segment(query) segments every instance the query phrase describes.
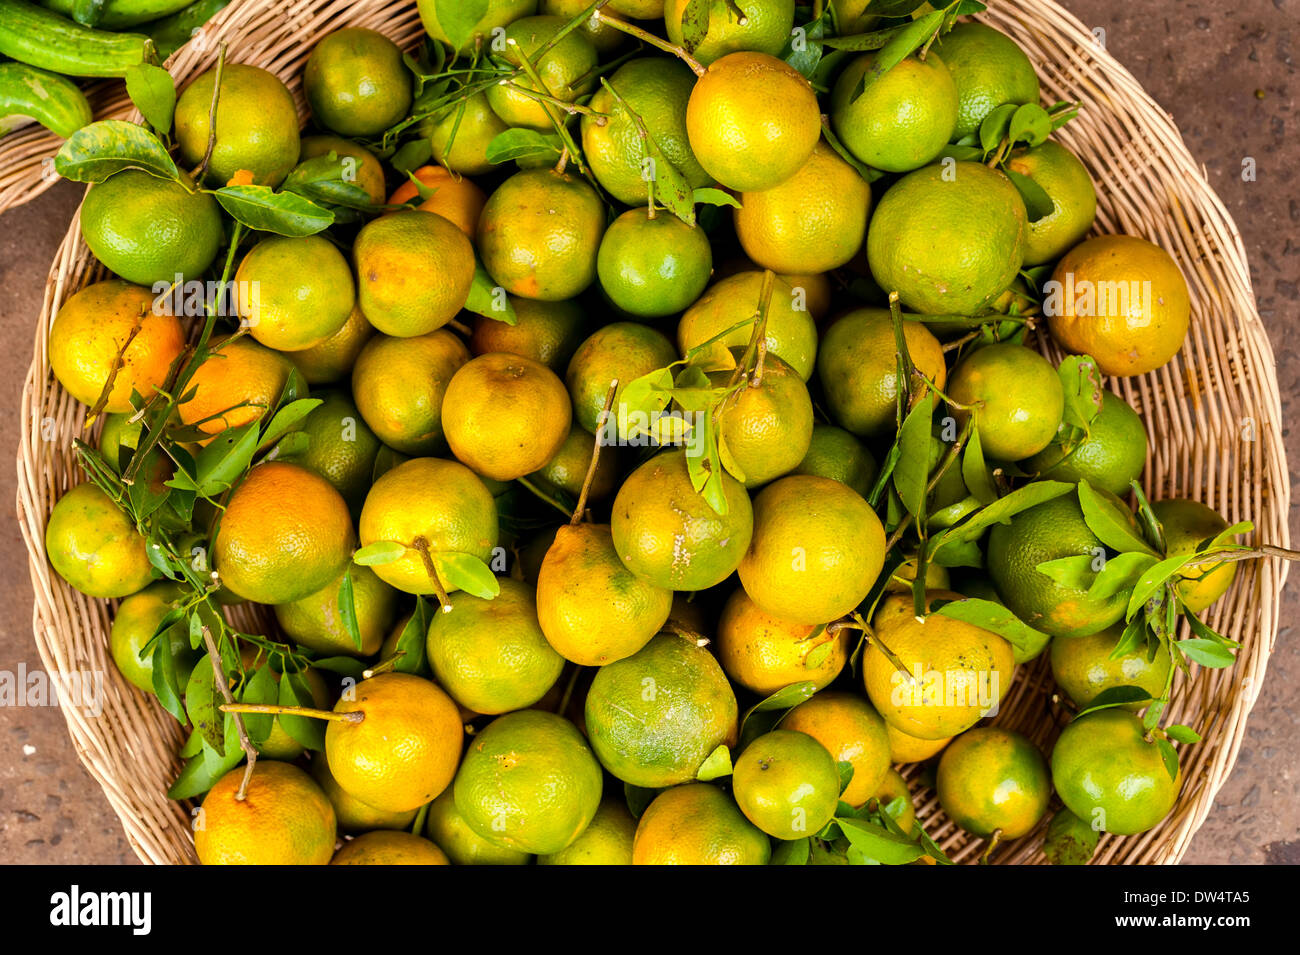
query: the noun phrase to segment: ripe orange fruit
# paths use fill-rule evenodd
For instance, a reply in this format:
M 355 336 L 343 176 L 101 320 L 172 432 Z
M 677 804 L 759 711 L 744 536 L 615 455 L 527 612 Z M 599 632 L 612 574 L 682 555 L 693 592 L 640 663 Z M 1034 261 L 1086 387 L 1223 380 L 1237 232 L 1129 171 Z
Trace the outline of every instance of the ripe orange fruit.
M 823 745 L 837 763 L 847 762 L 852 766 L 853 774 L 840 799 L 852 806 L 861 806 L 877 792 L 890 768 L 891 757 L 887 725 L 866 700 L 846 692 L 822 691 L 790 710 L 780 724 L 781 729 L 805 733 Z
M 216 134 L 206 179 L 216 186 L 226 185 L 239 171 L 252 172 L 254 184 L 278 186 L 298 161 L 300 152 L 299 121 L 293 98 L 284 84 L 274 74 L 250 65 L 226 63 L 222 69 L 220 94 L 216 114 Z M 207 152 L 210 136 L 212 103 L 217 71 L 213 69 L 202 74 L 181 93 L 176 103 L 175 116 L 176 137 L 181 159 L 187 168 L 198 167 Z
M 495 352 L 505 352 L 529 358 L 560 372 L 564 368 L 583 339 L 587 316 L 575 301 L 545 302 L 511 296 L 509 300 L 516 313 L 516 325 L 478 315 L 474 318 L 469 345 L 472 354 L 479 355 Z
M 552 688 L 564 667 L 564 660 L 548 643 L 538 622 L 538 608 L 532 587 L 521 582 L 506 578 L 499 580 L 500 592 L 494 599 L 484 599 L 467 594 L 458 595 L 446 611 L 434 614 L 427 635 L 427 657 L 434 677 L 458 704 L 476 713 L 494 715 L 533 706 Z
M 753 532 L 753 510 L 744 486 L 729 475 L 722 474 L 723 493 L 729 510 L 719 515 L 691 483 L 685 450 L 670 450 L 657 455 L 632 473 L 620 489 L 612 506 L 611 531 L 615 547 L 625 566 L 638 577 L 664 589 L 690 591 L 707 589 L 723 581 L 740 566 Z
M 795 15 L 795 0 L 752 0 L 733 6 L 708 9 L 704 33 L 692 45 L 686 42 L 684 21 L 690 5 L 689 0 L 665 0 L 663 13 L 667 37 L 674 45 L 685 46 L 695 59 L 707 66 L 726 54 L 741 51 L 755 51 L 778 57 L 791 36 Z
M 683 357 L 693 350 L 698 349 L 693 361 L 706 371 L 734 369 L 735 357 L 732 348 L 747 346 L 753 334 L 753 325 L 742 325 L 746 320 L 757 320 L 760 309 L 764 276 L 762 272 L 744 271 L 724 278 L 714 284 L 683 315 L 678 325 L 677 342 Z M 805 382 L 813 372 L 818 347 L 816 326 L 804 296 L 779 276 L 775 281 L 768 308 L 765 339 L 768 354 L 774 354 L 792 367 Z
M 90 596 L 108 598 L 124 597 L 141 590 L 151 582 L 153 574 L 146 552 L 146 541 L 131 521 L 98 486 L 90 483 L 82 483 L 65 492 L 53 508 L 45 530 L 45 550 L 51 565 L 75 589 Z
M 640 323 L 628 322 L 614 322 L 599 329 L 582 342 L 569 362 L 566 372 L 566 383 L 572 400 L 575 422 L 591 434 L 595 435 L 611 382 L 617 380 L 618 384 L 607 427 L 614 429 L 614 433 L 623 433 L 622 394 L 628 384 L 641 376 L 671 364 L 677 357 L 670 342 L 661 332 Z
M 686 123 L 690 144 L 700 165 L 722 185 L 741 192 L 770 189 L 793 176 L 808 159 L 821 136 L 820 108 L 811 85 L 802 75 L 772 54 L 744 51 L 728 54 L 715 61 L 697 81 L 687 104 Z
M 444 852 L 430 841 L 407 832 L 381 830 L 363 834 L 345 843 L 334 856 L 330 865 L 451 865 L 450 861 Z
M 583 666 L 601 666 L 632 655 L 654 637 L 668 620 L 672 604 L 672 592 L 635 577 L 618 559 L 608 525 L 581 524 L 560 526 L 537 575 L 537 607 L 539 623 L 548 641 L 562 657 Z
M 407 547 L 398 561 L 373 566 L 377 575 L 388 584 L 408 593 L 429 595 L 436 592 L 416 543 L 422 540 L 433 558 L 440 553 L 468 553 L 486 562 L 490 560 L 498 539 L 498 518 L 495 499 L 480 478 L 462 464 L 438 458 L 417 458 L 401 463 L 378 478 L 367 496 L 359 521 L 359 534 L 362 547 L 378 541 L 394 541 Z M 439 573 L 439 583 L 449 592 L 456 589 Z
M 1091 355 L 1105 374 L 1120 376 L 1143 374 L 1165 365 L 1181 348 L 1190 323 L 1190 297 L 1186 280 L 1171 256 L 1160 247 L 1136 236 L 1110 235 L 1091 238 L 1069 251 L 1057 264 L 1043 307 L 1053 337 L 1069 352 Z
M 553 458 L 568 436 L 573 411 L 564 383 L 547 367 L 522 356 L 493 352 L 473 359 L 456 372 L 449 383 L 442 406 L 442 426 L 451 450 L 456 457 L 480 474 L 498 481 L 508 481 L 536 472 Z
M 340 786 L 352 796 L 377 809 L 391 813 L 417 809 L 434 798 L 451 783 L 460 760 L 464 730 L 456 704 L 440 688 L 428 680 L 405 673 L 386 672 L 360 682 L 334 706 L 334 713 L 363 713 L 361 721 L 329 721 L 324 737 L 330 769 Z
M 767 865 L 771 855 L 771 845 L 768 836 L 746 819 L 732 799 L 718 788 L 706 783 L 690 783 L 665 790 L 650 803 L 639 820 L 633 843 L 633 865 Z
M 498 717 L 472 740 L 454 784 L 455 807 L 472 831 L 495 845 L 530 853 L 551 854 L 566 848 L 589 826 L 600 804 L 603 781 L 600 767 L 583 737 L 569 720 L 552 713 L 536 710 L 522 710 Z
M 748 488 L 758 487 L 797 468 L 807 452 L 811 442 L 813 426 L 813 407 L 807 389 L 799 375 L 787 364 L 774 355 L 767 355 L 764 361 L 761 378 L 744 383 L 721 404 L 715 419 L 720 441 L 730 454 L 730 463 Z M 731 372 L 713 372 L 708 377 L 715 387 L 724 388 L 729 385 Z
M 886 729 L 889 742 L 890 762 L 903 764 L 921 762 L 930 758 L 945 748 L 954 737 L 948 737 L 934 740 L 922 739 L 907 735 L 886 721 Z
M 94 407 L 109 381 L 120 354 L 122 360 L 103 410 L 112 414 L 133 411 L 129 398 L 133 389 L 147 399 L 165 382 L 172 362 L 180 354 L 185 338 L 180 322 L 172 314 L 154 309 L 154 295 L 147 289 L 114 278 L 87 286 L 64 301 L 51 326 L 48 345 L 51 369 L 66 391 L 83 404 Z
M 846 265 L 862 249 L 871 199 L 870 185 L 824 141 L 818 142 L 808 160 L 787 179 L 768 189 L 744 192 L 734 216 L 737 236 L 747 255 L 759 266 L 784 274 L 819 274 Z
M 587 693 L 584 714 L 587 735 L 600 763 L 617 778 L 632 785 L 655 788 L 676 785 L 694 779 L 701 765 L 719 745 L 734 743 L 737 730 L 738 707 L 733 690 L 713 655 L 694 641 L 670 632 L 655 637 L 637 653 L 599 668 Z
M 973 406 L 973 411 L 955 410 L 959 422 L 973 415 L 983 450 L 988 457 L 1000 461 L 1018 461 L 1044 450 L 1056 435 L 1064 408 L 1064 390 L 1055 368 L 1039 354 L 1021 345 L 1006 343 L 994 343 L 972 351 L 954 370 L 947 389 L 948 395 L 961 405 Z
M 513 175 L 491 194 L 481 216 L 478 233 L 478 249 L 485 267 L 495 282 L 509 293 L 526 298 L 553 301 L 571 299 L 586 289 L 595 278 L 598 250 L 605 225 L 605 207 L 595 191 L 585 180 L 550 169 L 529 169 Z
M 279 400 L 293 366 L 286 357 L 245 337 L 213 343 L 212 353 L 193 373 L 189 387 L 194 396 L 179 406 L 180 419 L 184 424 L 197 426 L 201 431 L 214 436 L 230 428 L 242 427 L 269 413 Z
M 328 767 L 328 761 L 324 752 L 314 752 L 311 757 L 310 770 L 312 776 L 330 801 L 335 810 L 338 830 L 342 832 L 361 833 L 382 829 L 389 830 L 408 829 L 414 820 L 417 810 L 395 813 L 386 813 L 369 806 L 344 791 L 334 778 Z
M 366 224 L 357 235 L 353 248 L 353 260 L 357 275 L 359 304 L 370 323 L 381 332 L 397 337 L 415 337 L 436 330 L 454 318 L 467 301 L 476 266 L 473 248 L 463 232 L 447 219 L 429 212 L 413 210 L 384 215 Z
M 631 865 L 633 841 L 637 824 L 621 796 L 604 799 L 589 825 L 569 846 L 556 853 L 538 856 L 537 865 Z
M 839 777 L 835 760 L 821 743 L 805 733 L 779 729 L 760 736 L 746 747 L 736 762 L 732 776 L 733 793 L 741 810 L 749 820 L 769 835 L 786 840 L 802 838 L 819 832 L 834 815 L 838 803 Z
M 946 748 L 938 765 L 936 791 L 944 812 L 960 827 L 984 839 L 999 831 L 1004 839 L 1018 839 L 1034 828 L 1047 810 L 1051 789 L 1046 761 L 1033 743 L 1021 734 L 997 727 L 978 727 L 965 732 Z
M 830 412 L 836 423 L 855 435 L 873 437 L 892 431 L 896 424 L 898 389 L 895 336 L 890 312 L 886 309 L 857 309 L 836 320 L 824 333 L 818 358 L 818 373 Z M 948 378 L 942 345 L 921 322 L 904 320 L 902 328 L 909 354 L 916 369 L 942 391 Z
M 508 25 L 503 36 L 504 50 L 497 55 L 507 66 L 518 67 L 526 56 L 532 64 L 546 94 L 567 103 L 575 100 L 590 90 L 598 56 L 590 40 L 580 31 L 572 31 L 556 39 L 567 20 L 554 16 L 526 16 Z M 485 93 L 494 112 L 511 127 L 549 131 L 553 129 L 553 118 L 566 115 L 558 107 L 545 103 L 523 91 L 538 91 L 530 76 L 519 76 L 506 83 L 492 84 Z
M 322 791 L 304 771 L 288 763 L 260 759 L 254 769 L 244 800 L 236 798 L 246 772 L 243 765 L 225 774 L 206 794 L 195 824 L 195 849 L 202 865 L 325 865 L 333 857 L 336 834 L 335 812 Z
M 344 623 L 339 605 L 343 574 L 318 591 L 295 601 L 275 605 L 274 612 L 281 631 L 299 645 L 326 655 L 369 657 L 377 654 L 397 612 L 397 593 L 368 567 L 357 565 L 351 567 L 354 609 L 361 641 L 359 648 L 353 641 Z
M 238 314 L 254 339 L 275 350 L 287 352 L 302 350 L 319 344 L 336 333 L 346 324 L 356 302 L 351 270 L 345 258 L 331 242 L 319 236 L 292 238 L 270 235 L 247 252 L 236 273 L 235 280 L 238 290 Z
M 934 613 L 919 621 L 915 616 L 911 595 L 897 595 L 884 598 L 873 621 L 874 637 L 861 662 L 867 696 L 884 719 L 903 733 L 920 739 L 937 740 L 963 733 L 997 705 L 1010 686 L 1015 665 L 1010 644 L 999 636 L 981 628 Z M 908 672 L 901 674 L 880 647 L 888 648 Z
M 421 201 L 415 208 L 440 215 L 457 225 L 471 240 L 475 237 L 482 212 L 487 200 L 486 194 L 468 178 L 451 173 L 444 166 L 428 165 L 414 170 L 412 174 L 422 185 L 436 191 L 430 197 Z M 416 184 L 407 179 L 387 198 L 390 205 L 406 203 L 420 195 Z
M 223 585 L 242 598 L 265 604 L 288 603 L 315 593 L 340 576 L 349 560 L 354 536 L 346 501 L 324 478 L 297 465 L 272 460 L 254 468 L 230 496 L 214 542 L 215 564 Z
M 352 373 L 352 388 L 357 407 L 366 423 L 382 442 L 397 451 L 410 455 L 430 454 L 445 448 L 442 420 L 443 403 L 451 379 L 470 358 L 468 351 L 456 335 L 444 328 L 414 338 L 397 338 L 381 335 L 371 338 L 356 360 Z
M 1152 503 L 1152 508 L 1163 529 L 1167 553 L 1171 555 L 1194 553 L 1201 544 L 1227 529 L 1228 523 L 1222 516 L 1203 504 L 1192 500 L 1171 498 Z M 1181 572 L 1177 591 L 1187 608 L 1198 613 L 1217 601 L 1227 590 L 1237 574 L 1238 562 L 1212 562 L 1196 567 L 1190 567 Z
M 761 697 L 766 697 L 787 686 L 811 681 L 819 690 L 829 685 L 841 672 L 849 656 L 849 631 L 828 632 L 823 628 L 797 623 L 767 614 L 757 607 L 742 588 L 737 588 L 725 604 L 717 625 L 715 652 L 728 677 Z
M 814 625 L 832 622 L 856 608 L 866 597 L 883 566 L 885 543 L 883 528 L 875 513 L 863 498 L 838 481 L 807 475 L 790 475 L 769 485 L 754 500 L 753 538 L 739 566 L 740 581 L 759 609 L 794 622 Z

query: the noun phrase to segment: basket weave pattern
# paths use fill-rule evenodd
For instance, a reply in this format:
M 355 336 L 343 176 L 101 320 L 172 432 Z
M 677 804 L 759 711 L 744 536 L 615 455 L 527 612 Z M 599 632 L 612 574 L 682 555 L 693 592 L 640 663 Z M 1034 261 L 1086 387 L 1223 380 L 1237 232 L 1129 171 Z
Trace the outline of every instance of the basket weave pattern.
M 1084 160 L 1099 188 L 1098 232 L 1142 235 L 1170 251 L 1187 277 L 1192 297 L 1192 326 L 1183 352 L 1167 366 L 1149 375 L 1107 383 L 1141 412 L 1151 440 L 1144 487 L 1152 499 L 1181 495 L 1203 501 L 1231 521 L 1254 520 L 1259 541 L 1288 546 L 1289 489 L 1273 355 L 1254 301 L 1240 234 L 1170 119 L 1074 17 L 1049 0 L 1003 0 L 981 18 L 1014 37 L 1035 62 L 1047 101 L 1080 100 L 1081 115 L 1057 135 Z M 75 219 L 51 269 L 22 404 L 23 436 L 18 455 L 18 517 L 31 557 L 36 645 L 50 674 L 92 670 L 105 673 L 104 711 L 99 717 L 65 704 L 63 711 L 81 761 L 103 788 L 140 859 L 158 864 L 195 861 L 186 806 L 166 800 L 164 792 L 179 768 L 183 731 L 156 702 L 120 678 L 107 653 L 110 606 L 72 591 L 48 566 L 43 545 L 44 526 L 57 497 L 81 478 L 71 447 L 84 422 L 85 409 L 63 391 L 49 370 L 47 330 L 62 301 L 103 272 L 82 242 Z M 1242 645 L 1235 667 L 1177 677 L 1168 720 L 1197 728 L 1205 741 L 1183 750 L 1184 790 L 1174 811 L 1160 826 L 1138 837 L 1104 837 L 1094 863 L 1171 863 L 1179 861 L 1231 770 L 1275 640 L 1285 566 L 1273 560 L 1244 562 L 1229 594 L 1217 604 L 1207 622 Z M 300 72 L 315 39 L 344 25 L 371 26 L 409 49 L 423 36 L 413 3 L 370 0 L 238 0 L 207 25 L 204 44 L 186 46 L 168 64 L 179 87 L 215 64 L 219 45 L 227 42 L 231 61 L 257 64 L 281 76 L 302 106 Z M 1026 733 L 1046 751 L 1069 715 L 1056 704 L 1045 656 L 1021 669 L 996 721 Z M 974 862 L 985 846 L 944 818 L 932 791 L 913 786 L 919 819 L 955 861 Z M 1042 863 L 1042 824 L 1036 832 L 995 852 L 996 863 Z M 8 173 L 0 181 L 0 210 L 16 187 Z

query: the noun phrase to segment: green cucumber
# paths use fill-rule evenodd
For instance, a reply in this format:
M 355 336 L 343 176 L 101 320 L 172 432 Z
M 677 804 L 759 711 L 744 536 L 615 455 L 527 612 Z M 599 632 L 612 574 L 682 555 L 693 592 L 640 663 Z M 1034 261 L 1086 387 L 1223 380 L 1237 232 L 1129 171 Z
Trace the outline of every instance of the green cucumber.
M 85 27 L 25 0 L 0 0 L 0 53 L 20 62 L 65 75 L 97 77 L 123 77 L 130 67 L 144 62 L 151 40 L 142 34 L 114 33 Z
M 85 25 L 108 30 L 120 30 L 133 27 L 160 18 L 172 15 L 190 4 L 194 0 L 103 0 L 93 5 L 100 7 L 97 20 L 90 22 L 78 16 L 78 8 L 87 6 L 85 0 L 37 0 L 41 6 L 63 16 L 72 18 Z
M 197 0 L 176 13 L 146 25 L 145 29 L 152 38 L 160 59 L 165 61 L 191 39 L 195 31 L 232 2 L 232 0 Z
M 0 63 L 0 135 L 19 126 L 23 118 L 29 118 L 65 139 L 92 121 L 91 107 L 82 91 L 70 79 L 21 63 Z

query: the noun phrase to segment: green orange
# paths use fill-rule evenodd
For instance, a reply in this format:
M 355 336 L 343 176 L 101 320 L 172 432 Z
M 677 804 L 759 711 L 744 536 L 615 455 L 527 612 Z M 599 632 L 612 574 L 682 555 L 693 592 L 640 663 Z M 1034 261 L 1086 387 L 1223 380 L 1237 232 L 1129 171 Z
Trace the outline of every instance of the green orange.
M 307 438 L 307 448 L 290 455 L 282 455 L 280 459 L 300 464 L 324 477 L 344 498 L 352 510 L 358 511 L 371 484 L 375 460 L 382 443 L 365 423 L 357 408 L 343 392 L 331 391 L 316 394 L 323 402 L 305 417 L 296 430 Z
M 1051 642 L 1050 661 L 1053 678 L 1059 687 L 1077 708 L 1085 708 L 1102 692 L 1119 686 L 1134 687 L 1143 690 L 1154 700 L 1163 695 L 1172 664 L 1168 650 L 1162 647 L 1151 651 L 1144 644 L 1117 657 L 1111 656 L 1121 641 L 1124 628 L 1120 623 L 1089 636 L 1057 639 Z M 1146 702 L 1125 704 L 1126 709 L 1136 711 L 1146 707 Z
M 528 863 L 531 857 L 529 853 L 497 845 L 480 836 L 469 827 L 464 818 L 456 809 L 452 789 L 448 788 L 430 804 L 426 829 L 428 835 L 447 855 L 454 865 L 523 865 Z
M 852 768 L 852 777 L 839 798 L 852 806 L 861 806 L 876 793 L 890 768 L 891 757 L 887 724 L 865 699 L 846 692 L 822 691 L 790 710 L 780 724 L 781 729 L 805 733 L 819 742 L 831 755 L 837 763 L 848 763 Z
M 746 346 L 753 335 L 753 321 L 757 321 L 762 301 L 764 273 L 756 271 L 744 271 L 724 278 L 714 284 L 684 313 L 678 325 L 677 343 L 684 358 L 694 351 L 693 362 L 705 370 L 727 370 L 735 367 L 732 348 Z M 768 301 L 765 342 L 768 354 L 774 354 L 792 367 L 805 382 L 811 377 L 817 356 L 817 329 L 811 313 L 789 282 L 777 276 L 773 282 L 771 297 Z
M 1148 448 L 1146 427 L 1138 413 L 1123 399 L 1108 389 L 1101 392 L 1101 407 L 1089 426 L 1087 435 L 1076 442 L 1062 445 L 1060 437 L 1045 449 L 1022 462 L 1021 467 L 1027 472 L 1041 478 L 1077 482 L 1085 479 L 1094 487 L 1122 496 L 1128 493 L 1131 482 L 1140 476 L 1145 466 Z
M 146 540 L 131 521 L 100 488 L 90 482 L 74 486 L 61 496 L 51 512 L 45 531 L 46 554 L 52 566 L 71 586 L 88 596 L 106 598 L 124 597 L 142 590 L 153 578 L 152 567 L 146 554 Z
M 960 408 L 955 412 L 961 421 L 973 416 L 983 452 L 987 457 L 1000 461 L 1018 461 L 1043 451 L 1057 434 L 1064 408 L 1064 390 L 1056 369 L 1038 353 L 1020 345 L 995 342 L 972 351 L 953 371 L 946 391 L 956 403 L 970 407 L 970 411 Z
M 761 735 L 746 747 L 735 764 L 732 776 L 733 793 L 741 810 L 749 820 L 769 835 L 786 840 L 802 838 L 819 832 L 834 815 L 838 801 L 839 777 L 836 761 L 821 743 L 806 733 L 780 729 Z
M 278 186 L 300 159 L 299 121 L 293 98 L 283 82 L 274 75 L 255 66 L 228 62 L 221 70 L 221 86 L 216 108 L 216 130 L 206 178 L 214 185 L 224 186 L 241 171 L 251 173 L 254 184 Z M 200 75 L 179 95 L 175 110 L 176 139 L 185 168 L 195 168 L 204 160 L 209 148 L 213 96 L 218 71 L 214 68 Z
M 351 379 L 354 400 L 366 424 L 385 445 L 408 455 L 430 454 L 446 447 L 442 422 L 442 406 L 449 383 L 457 371 L 471 359 L 462 341 L 449 330 L 440 329 L 414 338 L 400 338 L 378 335 L 368 341 L 356 359 Z
M 439 329 L 453 318 L 466 303 L 475 272 L 475 255 L 469 240 L 457 226 L 441 216 L 420 210 L 409 210 L 382 216 L 364 225 L 353 244 L 353 263 L 356 271 L 358 303 L 369 322 L 382 333 L 403 338 L 415 337 Z
M 671 786 L 694 779 L 701 765 L 720 744 L 735 742 L 738 712 L 735 695 L 716 659 L 693 640 L 671 633 L 658 635 L 636 654 L 598 669 L 585 702 L 585 726 L 591 745 L 602 765 L 617 778 L 632 785 L 651 788 Z
M 559 715 L 537 710 L 521 710 L 497 718 L 473 738 L 453 786 L 456 808 L 472 831 L 495 845 L 535 854 L 553 854 L 567 847 L 589 826 L 600 804 L 602 789 L 601 769 L 586 742 L 573 724 Z
M 350 568 L 353 599 L 353 606 L 360 638 L 359 647 L 353 640 L 345 623 L 341 607 L 343 574 L 320 590 L 295 601 L 275 605 L 275 615 L 282 631 L 299 645 L 326 655 L 370 657 L 377 653 L 397 612 L 397 593 L 368 567 L 353 564 Z
M 772 56 L 780 55 L 791 35 L 795 17 L 795 0 L 740 0 L 736 3 L 707 8 L 706 31 L 691 43 L 687 44 L 685 18 L 690 4 L 689 0 L 665 0 L 663 13 L 667 37 L 673 44 L 686 46 L 688 52 L 699 62 L 707 66 L 726 54 L 742 51 L 756 51 Z
M 946 748 L 938 766 L 936 789 L 943 811 L 960 827 L 984 839 L 998 832 L 1005 839 L 1018 839 L 1033 829 L 1046 812 L 1051 794 L 1051 786 L 1046 762 L 1034 744 L 1020 733 L 997 727 L 978 727 L 963 733 Z
M 348 27 L 326 34 L 313 49 L 304 68 L 303 86 L 314 116 L 319 124 L 342 135 L 352 137 L 376 137 L 405 117 L 411 105 L 413 77 L 403 62 L 401 49 L 383 34 L 368 29 Z
M 590 40 L 579 30 L 559 35 L 567 20 L 554 16 L 528 16 L 514 21 L 506 27 L 503 39 L 504 49 L 498 56 L 509 67 L 519 67 L 524 57 L 528 58 L 541 83 L 543 94 L 565 103 L 571 102 L 587 92 L 592 82 L 591 76 L 597 64 L 598 55 Z M 511 127 L 550 131 L 556 118 L 565 115 L 559 107 L 529 95 L 526 91 L 539 92 L 534 79 L 527 75 L 519 75 L 509 81 L 489 86 L 485 94 L 494 112 Z
M 712 252 L 708 237 L 701 227 L 688 225 L 677 217 L 666 213 L 649 216 L 644 208 L 624 212 L 606 230 L 598 252 L 597 271 L 602 289 L 616 307 L 631 315 L 642 318 L 662 317 L 680 312 L 696 301 L 707 285 L 712 271 Z
M 574 301 L 546 302 L 509 296 L 508 300 L 515 313 L 516 322 L 512 325 L 505 321 L 475 315 L 468 347 L 475 356 L 494 352 L 505 352 L 523 356 L 545 365 L 558 372 L 564 369 L 584 337 L 587 317 L 582 307 Z
M 289 352 L 310 348 L 337 333 L 348 321 L 356 302 L 351 270 L 345 258 L 332 243 L 319 236 L 295 238 L 272 236 L 262 240 L 244 257 L 236 273 L 239 317 L 254 339 L 275 350 Z
M 837 480 L 845 484 L 865 498 L 869 495 L 876 481 L 878 466 L 871 454 L 859 440 L 847 431 L 833 425 L 816 423 L 813 427 L 808 450 L 800 464 L 794 469 L 794 473 L 813 475 Z
M 1014 40 L 986 24 L 968 21 L 957 25 L 935 45 L 950 72 L 958 91 L 958 119 L 952 138 L 959 139 L 977 131 L 988 114 L 1001 105 L 1037 103 L 1039 99 L 1039 83 L 1032 64 Z
M 935 159 L 953 137 L 958 115 L 958 91 L 941 57 L 931 53 L 922 59 L 911 55 L 878 76 L 878 53 L 859 56 L 842 72 L 834 88 L 831 101 L 831 121 L 846 149 L 867 166 L 887 172 L 900 173 L 916 169 Z M 870 70 L 873 80 L 857 98 L 853 95 Z
M 766 865 L 771 857 L 771 844 L 768 836 L 746 819 L 731 797 L 716 787 L 705 783 L 690 783 L 665 790 L 650 803 L 639 820 L 634 839 L 633 865 Z
M 438 10 L 442 4 L 437 0 L 418 0 L 417 4 L 420 18 L 425 30 L 434 40 L 454 47 L 457 53 L 468 52 L 491 36 L 494 30 L 507 26 L 515 20 L 534 14 L 538 6 L 537 0 L 490 0 L 481 6 L 484 11 L 477 21 L 467 30 L 462 31 L 465 37 L 456 45 L 440 20 Z
M 632 865 L 632 847 L 637 824 L 621 798 L 606 798 L 600 805 L 588 826 L 569 846 L 555 853 L 539 856 L 538 865 Z
M 1029 224 L 1025 253 L 1025 266 L 1037 266 L 1056 259 L 1082 240 L 1092 227 L 1095 218 L 1097 201 L 1095 189 L 1088 171 L 1081 161 L 1065 147 L 1049 139 L 1035 147 L 1016 150 L 1007 161 L 1007 168 L 1032 179 L 1043 188 L 1053 203 L 1053 211 Z
M 565 661 L 548 643 L 538 622 L 538 610 L 532 586 L 505 577 L 498 581 L 500 592 L 490 600 L 467 594 L 457 594 L 446 611 L 434 614 L 427 634 L 427 658 L 436 680 L 460 705 L 476 713 L 493 715 L 528 707 L 540 701 L 559 677 Z
M 447 855 L 431 841 L 407 832 L 381 830 L 363 834 L 348 841 L 336 852 L 330 865 L 450 865 Z
M 141 651 L 151 643 L 159 625 L 174 608 L 182 592 L 174 583 L 168 581 L 154 584 L 123 599 L 114 615 L 109 637 L 109 651 L 118 669 L 127 680 L 143 691 L 153 693 L 153 650 L 141 657 Z M 191 647 L 187 628 L 173 626 L 159 639 L 168 641 L 174 671 L 181 685 L 185 684 L 189 670 L 199 658 L 199 652 Z
M 803 460 L 811 443 L 813 424 L 813 407 L 807 388 L 801 378 L 790 366 L 774 355 L 767 355 L 761 373 L 744 380 L 720 405 L 716 418 L 719 442 L 726 447 L 727 467 L 749 488 L 759 487 L 796 469 Z M 708 377 L 715 387 L 724 388 L 730 383 L 731 372 L 714 372 Z
M 1228 523 L 1221 515 L 1200 502 L 1186 499 L 1168 499 L 1152 503 L 1152 508 L 1163 529 L 1168 555 L 1191 554 L 1207 541 L 1227 529 Z M 1187 608 L 1198 613 L 1217 601 L 1227 590 L 1235 578 L 1238 566 L 1237 562 L 1212 562 L 1195 567 L 1188 567 L 1179 573 L 1178 594 Z

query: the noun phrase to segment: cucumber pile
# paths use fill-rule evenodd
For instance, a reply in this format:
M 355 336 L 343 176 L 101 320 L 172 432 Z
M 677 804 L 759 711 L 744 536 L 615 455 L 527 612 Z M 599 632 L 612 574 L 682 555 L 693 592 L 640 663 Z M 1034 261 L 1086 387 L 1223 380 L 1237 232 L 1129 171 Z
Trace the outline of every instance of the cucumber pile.
M 91 121 L 92 111 L 83 91 L 72 78 L 125 78 L 132 68 L 165 60 L 191 38 L 192 34 L 231 0 L 41 0 L 40 4 L 21 0 L 0 0 L 0 138 L 33 120 L 64 139 Z

